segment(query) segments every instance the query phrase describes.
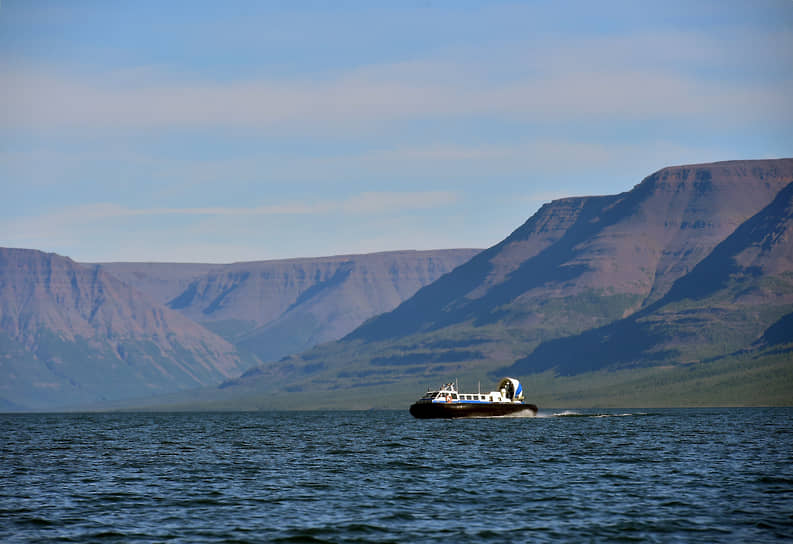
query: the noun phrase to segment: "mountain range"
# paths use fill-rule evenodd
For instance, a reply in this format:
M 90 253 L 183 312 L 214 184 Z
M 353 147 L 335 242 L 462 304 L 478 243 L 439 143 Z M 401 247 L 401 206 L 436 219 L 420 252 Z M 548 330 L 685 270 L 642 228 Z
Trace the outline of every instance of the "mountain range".
M 793 355 L 789 325 L 793 319 L 793 250 L 791 246 L 793 159 L 756 161 L 736 161 L 665 168 L 649 176 L 628 192 L 611 196 L 564 198 L 545 205 L 507 238 L 421 290 L 392 311 L 371 319 L 341 340 L 277 362 L 257 366 L 225 386 L 238 399 L 247 396 L 259 402 L 278 394 L 279 388 L 303 395 L 306 403 L 318 396 L 330 399 L 344 391 L 354 391 L 362 406 L 376 405 L 386 390 L 393 398 L 384 405 L 410 400 L 407 390 L 458 376 L 473 386 L 481 376 L 515 375 L 535 387 L 542 402 L 649 403 L 793 403 Z
M 52 409 L 98 402 L 141 397 L 216 385 L 237 376 L 252 365 L 341 337 L 369 317 L 393 308 L 420 288 L 469 259 L 479 250 L 404 251 L 374 254 L 228 264 L 138 263 L 81 264 L 62 256 L 24 249 L 0 249 L 0 408 Z
M 240 349 L 266 361 L 305 350 L 319 343 L 341 338 L 369 318 L 394 308 L 418 290 L 468 260 L 480 251 L 474 248 L 430 251 L 398 251 L 358 255 L 237 263 L 226 265 L 197 265 L 150 263 L 107 263 L 99 266 L 169 307 L 232 342 Z
M 129 400 L 125 406 L 177 409 L 402 408 L 426 386 L 458 378 L 465 387 L 504 375 L 518 376 L 534 403 L 561 406 L 627 406 L 793 404 L 793 158 L 674 166 L 654 172 L 629 191 L 615 195 L 563 198 L 544 205 L 503 241 L 485 250 L 414 251 L 228 264 L 112 263 L 78 264 L 65 257 L 32 250 L 0 249 L 0 397 L 6 409 L 40 409 L 166 394 L 149 401 Z

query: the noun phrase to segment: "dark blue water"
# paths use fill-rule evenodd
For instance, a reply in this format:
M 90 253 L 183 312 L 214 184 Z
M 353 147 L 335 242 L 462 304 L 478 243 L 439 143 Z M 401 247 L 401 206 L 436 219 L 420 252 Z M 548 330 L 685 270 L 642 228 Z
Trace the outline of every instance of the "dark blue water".
M 0 415 L 0 541 L 11 542 L 654 542 L 769 542 L 793 538 L 793 409 L 698 409 L 579 415 L 547 413 L 537 419 L 417 420 L 401 412 Z

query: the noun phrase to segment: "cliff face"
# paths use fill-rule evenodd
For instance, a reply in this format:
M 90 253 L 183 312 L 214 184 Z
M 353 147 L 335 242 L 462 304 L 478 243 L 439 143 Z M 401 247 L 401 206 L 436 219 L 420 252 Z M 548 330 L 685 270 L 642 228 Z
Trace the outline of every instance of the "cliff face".
M 642 294 L 648 293 L 644 306 L 661 298 L 676 280 L 688 272 L 739 226 L 771 202 L 775 197 L 793 178 L 793 160 L 777 160 L 773 161 L 735 161 L 711 164 L 666 168 L 646 178 L 635 190 L 648 192 L 648 196 L 631 215 L 630 219 L 593 240 L 592 250 L 611 245 L 623 248 L 608 259 L 613 262 L 633 263 L 633 269 L 626 274 Z M 619 244 L 621 240 L 631 240 L 630 244 Z
M 179 314 L 157 304 L 99 268 L 82 266 L 65 257 L 33 250 L 1 248 L 0 253 L 0 334 L 3 348 L 0 352 L 0 397 L 28 407 L 55 407 L 73 402 L 89 402 L 101 399 L 130 397 L 209 385 L 238 374 L 244 366 L 230 344 Z

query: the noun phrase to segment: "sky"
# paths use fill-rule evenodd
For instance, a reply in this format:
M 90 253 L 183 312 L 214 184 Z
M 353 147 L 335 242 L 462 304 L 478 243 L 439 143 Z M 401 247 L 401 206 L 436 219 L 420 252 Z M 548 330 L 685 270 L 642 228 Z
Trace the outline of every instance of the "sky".
M 0 246 L 52 251 L 81 262 L 142 261 L 219 263 L 412 249 L 483 248 L 496 244 L 525 222 L 542 204 L 561 197 L 620 193 L 665 166 L 726 160 L 793 157 L 793 0 L 601 1 L 273 1 L 86 1 L 0 0 Z

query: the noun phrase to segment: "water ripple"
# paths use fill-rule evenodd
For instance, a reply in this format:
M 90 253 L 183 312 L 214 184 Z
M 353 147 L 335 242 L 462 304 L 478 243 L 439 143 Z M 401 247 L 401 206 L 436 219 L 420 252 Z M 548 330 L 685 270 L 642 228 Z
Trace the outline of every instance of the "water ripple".
M 553 411 L 536 418 L 510 418 L 419 422 L 403 412 L 204 414 L 72 414 L 0 415 L 0 540 L 7 542 L 425 542 L 445 540 L 480 542 L 526 541 L 541 542 L 769 542 L 793 537 L 793 409 L 706 409 L 642 411 Z

